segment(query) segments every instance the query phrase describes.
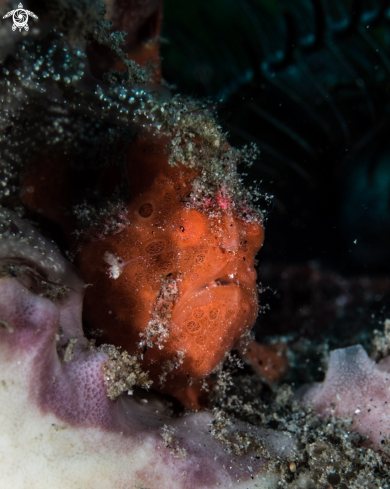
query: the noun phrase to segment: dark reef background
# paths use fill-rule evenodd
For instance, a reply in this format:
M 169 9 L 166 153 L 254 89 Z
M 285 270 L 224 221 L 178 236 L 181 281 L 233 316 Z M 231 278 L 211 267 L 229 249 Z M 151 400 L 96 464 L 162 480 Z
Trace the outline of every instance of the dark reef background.
M 164 76 L 168 81 L 176 83 L 180 91 L 221 100 L 220 117 L 232 143 L 240 145 L 255 140 L 261 149 L 261 157 L 250 174 L 250 180 L 263 178 L 263 188 L 276 196 L 267 229 L 267 241 L 262 258 L 275 262 L 306 262 L 313 259 L 342 272 L 390 271 L 390 166 L 388 142 L 389 120 L 390 31 L 388 14 L 383 1 L 311 1 L 217 0 L 190 2 L 170 0 L 165 2 L 164 35 L 166 41 L 162 46 Z
M 321 363 L 325 350 L 361 342 L 370 351 L 374 331 L 389 316 L 390 298 L 390 141 L 390 17 L 389 2 L 360 0 L 201 0 L 194 2 L 165 0 L 162 53 L 164 78 L 177 86 L 178 91 L 207 98 L 217 104 L 220 121 L 231 143 L 239 147 L 253 140 L 261 150 L 260 159 L 246 172 L 248 185 L 260 184 L 262 190 L 275 196 L 267 216 L 265 244 L 259 255 L 259 277 L 266 290 L 260 301 L 269 311 L 259 317 L 255 330 L 258 341 L 274 341 L 281 338 L 288 342 L 299 373 L 293 368 L 292 378 L 320 380 L 323 375 Z M 305 366 L 299 367 L 301 353 L 292 353 L 294 349 L 306 355 Z M 312 363 L 313 369 L 307 369 L 307 362 Z

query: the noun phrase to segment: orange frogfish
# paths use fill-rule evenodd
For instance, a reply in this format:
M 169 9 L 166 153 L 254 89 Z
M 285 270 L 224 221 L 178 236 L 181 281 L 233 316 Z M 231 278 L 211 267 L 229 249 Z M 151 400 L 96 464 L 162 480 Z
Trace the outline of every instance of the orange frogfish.
M 261 221 L 249 221 L 237 211 L 229 207 L 228 199 L 220 194 L 215 196 L 214 203 L 202 202 L 192 205 L 188 201 L 194 181 L 200 172 L 180 164 L 170 167 L 164 149 L 166 141 L 138 137 L 129 148 L 127 155 L 127 172 L 130 184 L 130 197 L 126 205 L 128 224 L 119 232 L 98 240 L 85 241 L 75 261 L 87 283 L 92 285 L 86 289 L 84 315 L 87 325 L 100 333 L 99 342 L 113 344 L 141 357 L 144 368 L 148 370 L 155 387 L 160 386 L 160 390 L 175 395 L 189 406 L 185 387 L 190 379 L 202 379 L 211 373 L 244 332 L 252 327 L 258 311 L 254 256 L 263 244 L 263 229 Z
M 206 192 L 199 191 L 199 182 L 205 181 L 204 164 L 189 164 L 190 159 L 175 157 L 173 167 L 169 155 L 173 146 L 184 151 L 196 148 L 197 158 L 208 164 L 214 151 L 218 160 L 229 160 L 233 176 L 237 174 L 233 157 L 228 156 L 229 148 L 215 123 L 201 117 L 201 108 L 178 103 L 177 99 L 170 102 L 150 100 L 150 104 L 134 97 L 121 109 L 118 101 L 127 98 L 106 84 L 103 89 L 111 92 L 104 100 L 112 100 L 112 107 L 118 107 L 118 113 L 128 113 L 136 135 L 126 150 L 126 169 L 120 165 L 100 166 L 98 160 L 92 171 L 72 154 L 72 148 L 42 155 L 26 171 L 22 180 L 22 201 L 35 219 L 38 214 L 44 223 L 56 224 L 51 229 L 67 247 L 75 247 L 75 231 L 81 231 L 75 223 L 74 210 L 84 197 L 93 206 L 100 198 L 114 201 L 115 189 L 128 180 L 128 190 L 119 215 L 100 215 L 94 222 L 94 229 L 85 230 L 83 241 L 77 243 L 75 262 L 88 286 L 85 293 L 84 312 L 85 330 L 101 344 L 107 343 L 117 346 L 138 357 L 153 382 L 153 388 L 177 397 L 186 407 L 199 407 L 201 381 L 213 371 L 242 335 L 252 327 L 258 312 L 255 263 L 255 256 L 263 244 L 263 227 L 261 214 L 245 201 L 245 192 L 238 191 L 235 199 L 233 188 L 238 181 L 233 177 L 229 188 L 224 187 L 224 163 L 219 166 L 220 175 L 210 166 L 208 171 L 213 181 Z M 114 27 L 128 30 L 128 41 L 124 48 L 126 54 L 144 66 L 154 67 L 149 82 L 158 83 L 160 75 L 158 51 L 161 16 L 161 2 L 157 0 L 145 6 L 142 16 L 135 15 L 130 4 L 120 3 L 113 19 Z M 96 67 L 95 76 L 108 69 L 120 69 L 99 46 L 92 44 L 89 48 L 90 65 Z M 100 232 L 104 219 L 122 224 L 109 232 Z M 148 18 L 147 38 L 136 33 L 137 26 L 141 28 Z M 144 126 L 159 119 L 150 131 Z M 151 85 L 145 84 L 139 87 L 151 92 Z M 123 87 L 124 93 L 133 87 Z M 124 8 L 127 14 L 119 14 Z
M 252 327 L 258 312 L 258 300 L 256 284 L 255 256 L 263 244 L 264 231 L 261 216 L 249 205 L 239 206 L 218 186 L 210 193 L 197 198 L 196 183 L 203 171 L 199 166 L 192 168 L 179 162 L 174 167 L 169 164 L 167 147 L 171 138 L 148 134 L 136 136 L 127 149 L 125 175 L 112 170 L 103 177 L 109 194 L 115 181 L 126 176 L 129 182 L 128 196 L 117 215 L 102 216 L 101 220 L 122 220 L 122 224 L 114 232 L 100 233 L 99 223 L 94 222 L 95 229 L 87 230 L 75 256 L 75 262 L 88 286 L 85 293 L 84 314 L 86 329 L 100 343 L 112 344 L 138 356 L 153 382 L 153 388 L 172 395 L 189 408 L 199 408 L 201 380 L 212 372 L 243 334 Z M 75 223 L 69 217 L 72 206 L 80 194 L 86 176 L 76 178 L 66 158 L 57 158 L 55 167 L 49 159 L 41 158 L 24 179 L 24 203 L 30 209 L 57 223 L 71 244 Z

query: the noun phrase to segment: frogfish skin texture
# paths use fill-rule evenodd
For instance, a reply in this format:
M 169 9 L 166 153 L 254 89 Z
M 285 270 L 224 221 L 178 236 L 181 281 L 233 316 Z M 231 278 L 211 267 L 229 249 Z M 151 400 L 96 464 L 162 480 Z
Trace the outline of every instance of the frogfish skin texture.
M 194 180 L 199 176 L 198 172 L 181 164 L 169 167 L 164 140 L 158 141 L 139 138 L 130 146 L 127 155 L 127 171 L 130 184 L 130 197 L 126 205 L 128 224 L 119 232 L 98 240 L 85 241 L 75 261 L 88 286 L 85 297 L 84 314 L 86 323 L 100 332 L 99 342 L 114 344 L 142 357 L 144 366 L 157 386 L 165 386 L 165 391 L 173 392 L 175 387 L 191 379 L 202 379 L 212 371 L 245 331 L 252 326 L 258 311 L 254 258 L 263 241 L 263 228 L 261 222 L 246 219 L 233 208 L 221 192 L 208 200 L 188 202 Z

